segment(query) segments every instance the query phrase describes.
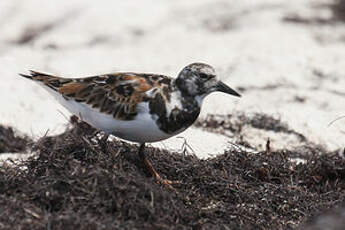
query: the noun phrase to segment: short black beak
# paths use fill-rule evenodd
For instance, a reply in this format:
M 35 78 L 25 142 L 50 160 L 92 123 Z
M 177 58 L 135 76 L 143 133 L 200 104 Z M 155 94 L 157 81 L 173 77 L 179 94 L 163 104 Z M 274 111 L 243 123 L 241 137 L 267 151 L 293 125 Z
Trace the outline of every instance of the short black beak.
M 231 88 L 221 81 L 219 81 L 216 86 L 216 90 L 222 92 L 236 96 L 241 97 L 241 95 Z

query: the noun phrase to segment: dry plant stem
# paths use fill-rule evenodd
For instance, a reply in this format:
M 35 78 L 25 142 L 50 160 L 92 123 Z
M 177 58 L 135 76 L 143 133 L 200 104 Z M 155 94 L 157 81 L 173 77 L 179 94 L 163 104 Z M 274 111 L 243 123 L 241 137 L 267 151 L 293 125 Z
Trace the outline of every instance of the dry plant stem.
M 107 141 L 109 137 L 109 135 L 108 134 L 104 134 L 101 138 L 100 140 L 100 144 L 103 151 L 105 152 L 106 151 Z
M 268 137 L 266 144 L 266 153 L 267 155 L 270 154 L 271 150 L 270 145 L 270 140 Z

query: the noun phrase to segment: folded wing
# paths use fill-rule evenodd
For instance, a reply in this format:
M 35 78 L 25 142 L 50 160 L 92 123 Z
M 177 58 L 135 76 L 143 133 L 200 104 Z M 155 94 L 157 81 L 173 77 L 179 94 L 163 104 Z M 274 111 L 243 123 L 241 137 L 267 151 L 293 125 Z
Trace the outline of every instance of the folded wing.
M 93 108 L 97 109 L 104 113 L 112 115 L 115 118 L 121 120 L 131 120 L 138 114 L 137 105 L 142 102 L 148 101 L 151 97 L 149 92 L 155 89 L 160 90 L 158 82 L 168 78 L 161 75 L 154 76 L 149 74 L 121 73 L 108 74 L 84 78 L 63 78 L 47 74 L 34 71 L 30 71 L 30 75 L 19 74 L 22 76 L 39 82 L 48 87 L 57 93 L 63 96 L 64 100 L 74 100 L 78 102 L 87 104 Z

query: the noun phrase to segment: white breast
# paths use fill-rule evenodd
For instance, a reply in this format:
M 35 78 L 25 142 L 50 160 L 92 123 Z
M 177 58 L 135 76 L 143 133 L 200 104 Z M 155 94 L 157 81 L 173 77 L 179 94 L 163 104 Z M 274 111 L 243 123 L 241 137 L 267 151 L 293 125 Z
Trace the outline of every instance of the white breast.
M 84 121 L 88 123 L 94 127 L 107 133 L 108 134 L 112 134 L 123 139 L 139 143 L 160 141 L 161 140 L 166 139 L 172 136 L 171 134 L 167 134 L 160 130 L 155 122 L 157 118 L 150 116 L 147 103 L 142 103 L 138 105 L 139 111 L 138 115 L 132 120 L 126 120 L 126 121 L 114 119 L 111 115 L 101 113 L 97 110 L 90 107 L 90 106 L 83 103 L 78 103 L 72 100 L 66 101 L 62 104 L 70 111 L 78 116 Z

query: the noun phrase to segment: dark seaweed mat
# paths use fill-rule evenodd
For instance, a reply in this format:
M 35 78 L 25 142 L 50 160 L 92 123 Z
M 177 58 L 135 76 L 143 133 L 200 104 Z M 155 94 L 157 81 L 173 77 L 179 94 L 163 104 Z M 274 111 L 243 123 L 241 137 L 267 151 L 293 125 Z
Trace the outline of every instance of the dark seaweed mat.
M 238 113 L 235 115 L 230 114 L 224 115 L 219 115 L 211 114 L 207 116 L 203 119 L 199 119 L 194 125 L 197 127 L 207 128 L 210 131 L 214 131 L 218 130 L 219 132 L 224 134 L 224 130 L 228 130 L 235 134 L 240 134 L 244 126 L 248 125 L 254 128 L 271 131 L 284 133 L 289 134 L 293 134 L 299 137 L 300 141 L 306 142 L 306 137 L 299 133 L 289 128 L 289 126 L 285 123 L 284 123 L 279 119 L 263 113 L 254 113 L 250 114 L 242 113 Z
M 137 157 L 137 146 L 118 141 L 108 142 L 106 146 L 99 143 L 93 136 L 94 131 L 86 125 L 68 130 L 59 136 L 41 138 L 32 148 L 38 155 L 13 167 L 0 167 L 0 229 L 293 229 L 310 217 L 344 202 L 345 192 L 345 161 L 335 154 L 316 151 L 306 156 L 308 163 L 304 165 L 296 165 L 288 160 L 292 152 L 284 151 L 254 154 L 233 150 L 229 150 L 214 158 L 206 160 L 200 160 L 193 156 L 187 156 L 147 147 L 147 153 L 157 170 L 165 177 L 182 182 L 178 185 L 174 185 L 175 190 L 154 183 L 153 179 L 144 171 Z M 293 152 L 294 156 L 303 154 L 303 152 Z
M 225 136 L 233 137 L 236 136 L 237 141 L 234 142 L 237 144 L 255 149 L 256 147 L 247 142 L 243 140 L 244 130 L 244 126 L 250 126 L 254 128 L 263 130 L 272 131 L 276 133 L 283 133 L 287 134 L 294 135 L 299 139 L 300 143 L 309 145 L 310 144 L 307 138 L 302 134 L 290 128 L 286 123 L 282 122 L 279 118 L 275 118 L 270 115 L 262 113 L 250 113 L 252 114 L 238 112 L 236 115 L 228 114 L 224 115 L 220 114 L 211 114 L 202 119 L 198 119 L 193 126 L 199 127 L 206 130 L 210 132 L 219 133 Z M 314 148 L 317 146 L 313 145 L 311 146 Z
M 8 127 L 0 126 L 0 153 L 11 152 L 11 153 L 24 151 L 27 145 L 30 141 L 28 137 L 22 136 L 17 135 L 13 129 L 14 128 Z
M 309 7 L 312 9 L 326 8 L 330 9 L 331 13 L 332 13 L 330 17 L 328 18 L 317 16 L 307 17 L 309 16 L 295 14 L 287 15 L 282 18 L 283 21 L 291 23 L 295 23 L 309 25 L 315 25 L 319 26 L 326 25 L 330 25 L 338 23 L 344 23 L 345 21 L 345 0 L 334 0 L 330 1 L 317 4 L 313 4 Z

